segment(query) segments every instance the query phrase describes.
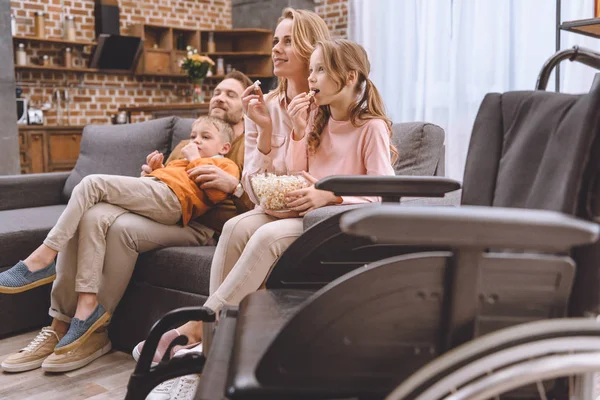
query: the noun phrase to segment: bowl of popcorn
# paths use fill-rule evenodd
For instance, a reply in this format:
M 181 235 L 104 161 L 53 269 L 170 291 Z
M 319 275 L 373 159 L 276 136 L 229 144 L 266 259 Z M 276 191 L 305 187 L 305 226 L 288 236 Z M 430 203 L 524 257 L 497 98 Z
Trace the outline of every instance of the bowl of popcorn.
M 259 200 L 259 205 L 265 210 L 281 212 L 289 211 L 286 205 L 285 194 L 310 186 L 308 182 L 301 173 L 275 174 L 267 172 L 254 174 L 250 176 L 251 189 L 255 198 Z

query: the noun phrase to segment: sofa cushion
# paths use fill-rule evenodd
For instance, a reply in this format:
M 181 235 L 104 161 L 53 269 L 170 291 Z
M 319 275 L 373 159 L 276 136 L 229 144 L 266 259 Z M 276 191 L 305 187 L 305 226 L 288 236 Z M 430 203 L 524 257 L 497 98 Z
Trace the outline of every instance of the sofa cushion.
M 440 127 L 433 124 L 421 122 L 410 122 L 408 123 L 397 123 L 393 124 L 392 142 L 396 147 L 399 153 L 399 157 L 394 166 L 397 175 L 434 176 L 443 151 L 444 136 L 444 130 Z
M 213 246 L 196 246 L 192 247 L 170 247 L 144 253 L 140 255 L 136 264 L 133 276 L 133 281 L 147 283 L 155 286 L 208 296 L 209 291 L 210 269 L 215 249 Z
M 65 184 L 63 191 L 63 197 L 69 198 L 74 187 L 86 176 L 92 174 L 101 174 L 139 176 L 141 166 L 145 161 L 146 156 L 155 150 L 164 153 L 168 152 L 171 139 L 174 117 L 169 117 L 135 124 L 115 125 L 87 125 L 83 131 L 79 157 L 75 166 Z
M 192 125 L 195 120 L 194 118 L 187 118 L 175 117 L 174 119 L 173 132 L 171 144 L 169 150 L 172 151 L 179 144 L 181 140 L 185 140 L 189 139 L 191 131 Z
M 0 243 L 2 243 L 0 254 L 0 268 L 14 265 L 18 261 L 23 259 L 28 256 L 31 252 L 41 245 L 46 236 L 50 230 L 56 223 L 59 217 L 65 208 L 65 205 L 48 206 L 7 210 L 0 211 Z

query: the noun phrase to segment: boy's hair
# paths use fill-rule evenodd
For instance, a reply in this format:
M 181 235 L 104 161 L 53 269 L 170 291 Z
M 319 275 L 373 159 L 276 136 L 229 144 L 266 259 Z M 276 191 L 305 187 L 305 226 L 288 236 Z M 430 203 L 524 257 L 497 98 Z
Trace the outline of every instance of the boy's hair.
M 234 79 L 241 83 L 244 89 L 245 89 L 253 84 L 249 77 L 240 71 L 234 70 L 225 75 L 224 80 L 227 79 Z
M 201 116 L 193 122 L 192 127 L 193 131 L 194 126 L 202 122 L 207 122 L 212 124 L 216 127 L 218 131 L 220 136 L 224 143 L 231 143 L 233 140 L 233 130 L 231 125 L 221 119 L 209 116 Z
M 391 138 L 392 124 L 386 115 L 383 101 L 376 87 L 368 77 L 370 72 L 370 63 L 365 49 L 360 45 L 349 40 L 341 39 L 335 39 L 326 41 L 319 41 L 315 47 L 322 50 L 323 60 L 326 74 L 337 84 L 339 92 L 343 89 L 351 71 L 356 73 L 357 81 L 355 85 L 356 96 L 360 95 L 359 100 L 350 106 L 350 119 L 353 125 L 357 127 L 363 125 L 368 119 L 382 119 L 386 124 Z M 314 153 L 320 144 L 322 131 L 331 115 L 330 106 L 320 106 L 314 119 L 312 130 L 309 134 L 308 143 L 309 150 Z M 398 153 L 395 147 L 390 142 L 390 149 L 392 156 L 392 164 L 397 160 Z
M 291 43 L 299 58 L 302 61 L 308 66 L 311 55 L 318 41 L 330 39 L 330 33 L 326 23 L 321 17 L 314 12 L 307 10 L 289 8 L 285 8 L 281 16 L 278 20 L 278 24 L 285 19 L 292 19 L 292 38 Z M 286 95 L 287 85 L 287 79 L 283 77 L 278 77 L 278 86 L 268 95 L 276 96 L 280 94 Z

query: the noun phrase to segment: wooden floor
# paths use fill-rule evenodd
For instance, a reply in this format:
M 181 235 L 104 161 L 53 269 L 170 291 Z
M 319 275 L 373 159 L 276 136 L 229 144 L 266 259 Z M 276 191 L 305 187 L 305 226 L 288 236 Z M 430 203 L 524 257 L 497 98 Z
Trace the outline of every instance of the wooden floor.
M 0 399 L 7 400 L 65 400 L 88 399 L 98 400 L 105 399 L 123 399 L 125 395 L 127 382 L 135 366 L 135 362 L 130 354 L 115 351 L 111 351 L 85 367 L 71 372 L 54 374 L 44 373 L 41 369 L 20 373 L 9 374 L 4 372 L 0 372 Z M 4 359 L 7 355 L 24 347 L 37 335 L 38 331 L 0 340 L 0 360 Z

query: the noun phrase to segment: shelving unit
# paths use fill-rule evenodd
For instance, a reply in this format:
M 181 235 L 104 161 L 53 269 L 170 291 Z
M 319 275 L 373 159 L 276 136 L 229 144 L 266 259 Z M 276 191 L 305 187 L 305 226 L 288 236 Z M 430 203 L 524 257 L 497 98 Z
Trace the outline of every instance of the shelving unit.
M 69 41 L 58 38 L 41 38 L 33 36 L 16 35 L 12 37 L 14 41 L 22 41 L 44 43 L 55 44 L 75 46 L 95 46 L 98 44 L 93 41 L 83 41 L 79 40 L 73 41 Z
M 210 31 L 186 29 L 149 24 L 139 24 L 133 26 L 130 31 L 130 35 L 139 36 L 144 40 L 144 50 L 137 68 L 136 75 L 154 76 L 185 77 L 185 73 L 180 70 L 179 61 L 187 56 L 187 45 L 197 49 L 200 54 L 209 56 L 216 63 L 218 58 L 223 58 L 224 65 L 231 64 L 232 68 L 242 71 L 252 78 L 267 78 L 272 77 L 272 63 L 271 59 L 272 31 L 264 29 L 239 29 Z M 208 40 L 210 32 L 213 32 L 216 51 L 208 53 Z M 221 78 L 213 75 L 212 79 Z M 215 66 L 212 73 L 216 72 Z
M 600 18 L 594 18 L 592 19 L 588 19 L 572 21 L 569 21 L 561 23 L 559 29 L 562 30 L 576 33 L 595 38 L 600 38 Z

